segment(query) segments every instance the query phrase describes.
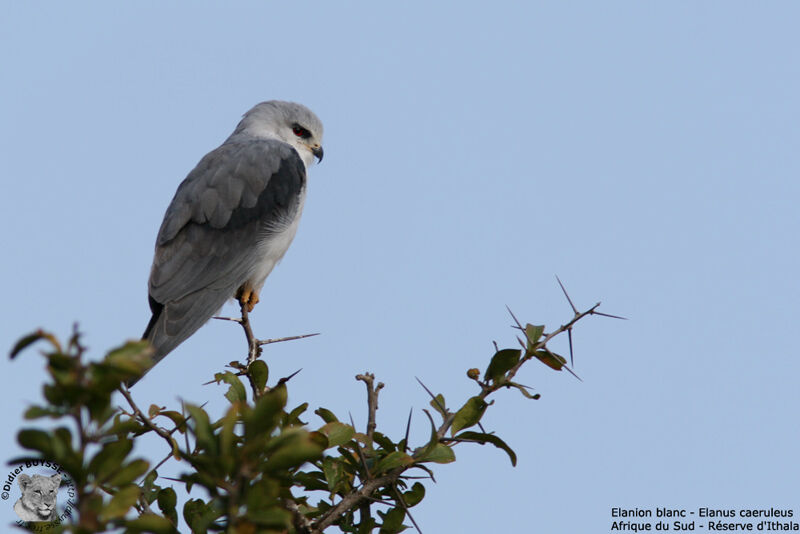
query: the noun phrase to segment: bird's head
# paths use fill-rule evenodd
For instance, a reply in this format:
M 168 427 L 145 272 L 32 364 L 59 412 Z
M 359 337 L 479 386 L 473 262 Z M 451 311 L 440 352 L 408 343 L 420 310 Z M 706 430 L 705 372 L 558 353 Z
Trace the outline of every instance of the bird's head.
M 244 115 L 233 135 L 242 134 L 257 137 L 275 139 L 288 143 L 296 149 L 306 166 L 310 165 L 315 157 L 321 162 L 323 155 L 322 143 L 323 129 L 322 123 L 316 115 L 303 105 L 291 102 L 273 100 L 257 104 Z

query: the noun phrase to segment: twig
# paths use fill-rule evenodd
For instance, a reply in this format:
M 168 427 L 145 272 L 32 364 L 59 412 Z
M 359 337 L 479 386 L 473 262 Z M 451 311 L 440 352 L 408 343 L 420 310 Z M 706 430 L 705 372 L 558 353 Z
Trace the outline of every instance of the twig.
M 366 481 L 360 488 L 346 495 L 338 504 L 331 508 L 316 520 L 313 524 L 314 528 L 310 534 L 321 534 L 325 529 L 333 524 L 343 514 L 354 507 L 363 499 L 365 499 L 378 489 L 391 484 L 396 481 L 399 476 L 405 468 L 400 467 L 386 475 Z
M 249 314 L 246 304 L 240 302 L 240 307 L 241 317 L 239 318 L 217 316 L 212 318 L 216 319 L 235 322 L 241 325 L 244 331 L 248 346 L 247 366 L 236 365 L 241 372 L 237 376 L 246 375 L 250 384 L 254 399 L 260 398 L 268 388 L 260 389 L 249 371 L 249 367 L 262 355 L 262 346 L 264 345 L 306 338 L 319 335 L 319 333 L 306 334 L 279 338 L 267 339 L 259 339 L 255 337 L 249 319 Z
M 240 306 L 241 314 L 241 324 L 244 330 L 248 344 L 248 358 L 247 362 L 248 366 L 254 362 L 261 354 L 261 349 L 257 339 L 254 335 L 249 320 L 249 315 L 246 304 L 242 303 Z
M 125 385 L 122 383 L 118 389 L 126 399 L 134 413 L 136 417 L 140 419 L 146 426 L 155 432 L 165 440 L 166 440 L 173 452 L 173 454 L 177 454 L 179 451 L 178 445 L 172 437 L 171 433 L 155 424 L 150 418 L 144 415 L 134 401 Z
M 163 459 L 152 469 L 149 471 L 156 471 L 165 463 L 171 458 L 173 457 L 173 453 L 171 452 Z
M 282 342 L 301 339 L 321 335 L 318 333 L 310 333 L 312 334 L 307 334 L 291 336 L 263 340 L 257 339 L 256 341 L 260 347 L 261 346 L 269 344 Z
M 442 413 L 443 421 L 442 425 L 437 428 L 437 433 L 440 437 L 445 435 L 454 417 L 453 413 L 447 411 L 446 407 L 441 404 L 438 399 L 424 383 L 417 377 L 415 377 L 418 382 L 425 390 L 433 400 L 433 401 Z M 433 426 L 436 427 L 432 417 L 426 409 L 423 410 L 429 418 Z
M 399 490 L 396 483 L 391 486 L 396 496 L 396 502 L 398 502 L 404 510 L 407 516 L 408 516 L 416 530 L 421 534 L 423 533 L 413 517 L 410 510 L 406 504 L 401 492 Z
M 400 478 L 415 478 L 403 477 L 403 473 L 414 467 L 422 468 L 433 478 L 432 472 L 421 463 L 399 467 L 380 477 L 371 479 L 364 454 L 356 441 L 355 447 L 367 477 L 362 479 L 360 487 L 343 496 L 342 500 L 312 522 L 313 528 L 309 534 L 320 534 L 349 511 L 360 509 L 362 520 L 367 520 L 369 507 L 364 504 L 371 501 L 382 502 L 371 495 L 382 488 L 393 491 L 396 497 L 396 505 L 404 510 L 416 529 L 421 532 L 419 527 L 410 513 L 402 495 L 396 485 Z M 572 319 L 552 332 L 543 334 L 538 340 L 529 339 L 527 332 L 509 307 L 508 310 L 518 329 L 524 333 L 527 345 L 522 337 L 517 338 L 525 354 L 506 374 L 506 380 L 497 383 L 485 384 L 477 380 L 481 388 L 480 398 L 484 399 L 496 391 L 508 386 L 523 364 L 536 356 L 535 351 L 546 351 L 551 354 L 546 343 L 566 331 L 570 338 L 570 353 L 572 362 L 572 347 L 571 330 L 574 325 L 588 315 L 607 315 L 596 311 L 599 303 L 583 312 L 577 310 L 559 279 L 559 284 L 574 312 Z M 454 416 L 422 381 L 418 378 L 416 379 L 432 399 L 432 404 L 443 414 L 443 422 L 437 427 L 429 410 L 423 409 L 438 437 L 440 443 L 453 444 L 472 441 L 456 437 L 446 438 L 446 434 L 453 421 Z M 367 427 L 368 442 L 371 446 L 376 425 L 375 416 L 378 392 L 382 385 L 374 386 L 374 375 L 367 373 L 355 377 L 364 382 L 367 389 L 369 413 Z M 404 441 L 408 444 L 411 415 L 410 411 Z M 580 379 L 566 364 L 561 366 Z M 479 425 L 482 432 L 486 433 L 485 429 Z M 494 350 L 498 350 L 496 342 Z
M 371 479 L 371 475 L 369 469 L 366 458 L 357 441 L 354 442 L 356 449 L 357 453 L 362 463 L 366 477 L 362 477 L 364 481 Z M 349 414 L 351 425 L 355 429 L 355 424 L 353 419 L 352 414 Z
M 283 499 L 283 503 L 286 509 L 292 513 L 293 521 L 295 528 L 299 534 L 309 534 L 312 530 L 312 526 L 311 522 L 300 510 L 296 502 L 291 499 Z
M 355 378 L 365 383 L 367 391 L 368 413 L 367 434 L 369 447 L 372 448 L 372 442 L 373 436 L 376 426 L 376 412 L 378 408 L 378 393 L 384 386 L 383 382 L 378 382 L 376 386 L 374 383 L 374 374 L 367 373 L 356 375 Z
M 185 422 L 188 422 L 185 411 L 185 403 L 181 398 L 181 412 Z M 188 432 L 184 432 L 185 443 L 186 451 L 190 450 L 190 448 Z M 178 428 L 176 425 L 176 429 Z
M 601 305 L 598 301 L 593 307 L 582 313 L 576 313 L 573 319 L 553 332 L 545 335 L 543 339 L 535 343 L 529 337 L 525 329 L 508 306 L 506 306 L 507 310 L 514 320 L 518 328 L 523 332 L 530 347 L 530 352 L 525 345 L 524 350 L 532 355 L 525 358 L 521 358 L 517 364 L 510 370 L 507 376 L 509 380 L 513 378 L 523 363 L 531 358 L 536 350 L 543 349 L 547 350 L 546 345 L 548 341 L 560 334 L 571 329 L 573 325 L 584 317 L 595 313 L 594 310 Z M 492 391 L 499 389 L 492 386 L 488 390 L 484 390 L 481 394 L 482 398 Z M 567 365 L 561 365 L 576 378 L 581 380 L 579 376 L 572 371 Z

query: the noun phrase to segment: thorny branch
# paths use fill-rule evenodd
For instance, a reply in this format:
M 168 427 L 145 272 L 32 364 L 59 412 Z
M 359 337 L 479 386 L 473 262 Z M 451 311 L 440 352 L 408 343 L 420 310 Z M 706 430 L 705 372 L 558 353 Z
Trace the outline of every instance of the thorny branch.
M 260 389 L 251 373 L 247 372 L 249 368 L 262 354 L 262 346 L 275 343 L 302 339 L 319 335 L 318 333 L 307 334 L 283 337 L 279 338 L 259 339 L 254 335 L 249 319 L 249 313 L 245 304 L 240 304 L 241 318 L 216 316 L 213 319 L 235 322 L 241 325 L 244 331 L 248 346 L 247 366 L 243 366 L 239 365 L 240 372 L 238 375 L 246 375 L 250 384 L 255 399 L 260 398 L 265 392 Z
M 369 517 L 369 506 L 364 504 L 374 501 L 374 493 L 384 488 L 391 488 L 396 495 L 397 505 L 402 507 L 414 525 L 417 531 L 421 532 L 397 488 L 398 479 L 405 478 L 404 473 L 414 467 L 422 467 L 432 475 L 429 470 L 418 464 L 400 466 L 381 476 L 374 478 L 370 475 L 363 452 L 356 444 L 360 459 L 364 465 L 364 476 L 359 487 L 355 487 L 334 506 L 312 521 L 308 520 L 294 502 L 286 502 L 286 509 L 292 512 L 296 529 L 303 534 L 320 534 L 351 510 L 361 509 L 363 519 Z M 481 388 L 480 398 L 485 399 L 494 392 L 505 387 L 513 379 L 524 363 L 534 358 L 537 350 L 549 351 L 547 343 L 566 331 L 570 337 L 570 355 L 572 355 L 571 331 L 577 322 L 590 315 L 598 315 L 623 319 L 616 316 L 598 312 L 599 303 L 580 313 L 573 303 L 560 280 L 558 281 L 574 313 L 572 319 L 552 332 L 544 334 L 535 342 L 528 338 L 526 330 L 508 308 L 517 328 L 523 332 L 528 343 L 517 337 L 525 354 L 506 374 L 506 380 L 498 383 L 485 383 L 476 379 Z M 375 376 L 369 372 L 355 376 L 357 380 L 364 382 L 367 390 L 368 415 L 367 428 L 368 445 L 371 450 L 373 446 L 373 436 L 376 429 L 376 412 L 378 408 L 378 393 L 384 386 L 382 382 L 375 383 Z M 243 307 L 241 319 L 221 318 L 238 322 L 242 325 L 247 338 L 249 350 L 248 366 L 260 356 L 262 344 L 308 337 L 313 334 L 273 340 L 260 341 L 253 335 L 247 312 Z M 435 429 L 440 443 L 454 444 L 463 441 L 445 437 L 456 415 L 443 406 L 429 388 L 417 379 L 436 404 L 443 417 L 443 422 Z M 570 368 L 563 364 L 566 369 L 580 380 Z M 433 424 L 433 419 L 427 410 L 423 410 L 430 419 Z M 408 440 L 408 428 L 406 434 L 406 445 Z M 256 387 L 251 377 L 251 386 Z
M 395 483 L 405 468 L 398 468 L 386 475 L 366 481 L 360 488 L 355 489 L 344 497 L 338 504 L 329 510 L 314 522 L 311 534 L 320 534 L 349 510 L 357 506 L 360 501 L 364 499 L 368 499 L 375 491 L 381 488 Z
M 135 418 L 140 420 L 143 424 L 155 432 L 167 442 L 173 452 L 173 455 L 179 451 L 178 445 L 172 437 L 171 433 L 156 424 L 139 409 L 126 387 L 125 385 L 120 385 L 119 390 L 125 398 L 133 411 Z
M 356 375 L 356 379 L 365 383 L 367 391 L 368 414 L 367 433 L 369 447 L 372 448 L 372 441 L 374 432 L 376 428 L 376 412 L 378 408 L 378 393 L 384 386 L 383 382 L 374 383 L 374 374 L 370 373 Z

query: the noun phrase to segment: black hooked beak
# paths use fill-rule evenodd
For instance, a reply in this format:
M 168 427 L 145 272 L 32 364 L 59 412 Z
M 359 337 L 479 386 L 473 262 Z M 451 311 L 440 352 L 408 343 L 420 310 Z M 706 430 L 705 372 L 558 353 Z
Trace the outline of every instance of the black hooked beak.
M 322 162 L 324 153 L 322 146 L 317 146 L 319 147 L 312 148 L 312 154 L 317 158 L 318 162 Z

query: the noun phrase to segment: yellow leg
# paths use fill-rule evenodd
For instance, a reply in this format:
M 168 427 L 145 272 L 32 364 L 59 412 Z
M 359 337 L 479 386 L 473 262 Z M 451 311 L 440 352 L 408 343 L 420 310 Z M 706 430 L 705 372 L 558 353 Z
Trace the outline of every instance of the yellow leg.
M 236 294 L 236 298 L 239 302 L 241 306 L 246 307 L 247 313 L 252 312 L 255 306 L 259 301 L 259 294 L 248 284 L 243 284 L 238 290 Z

